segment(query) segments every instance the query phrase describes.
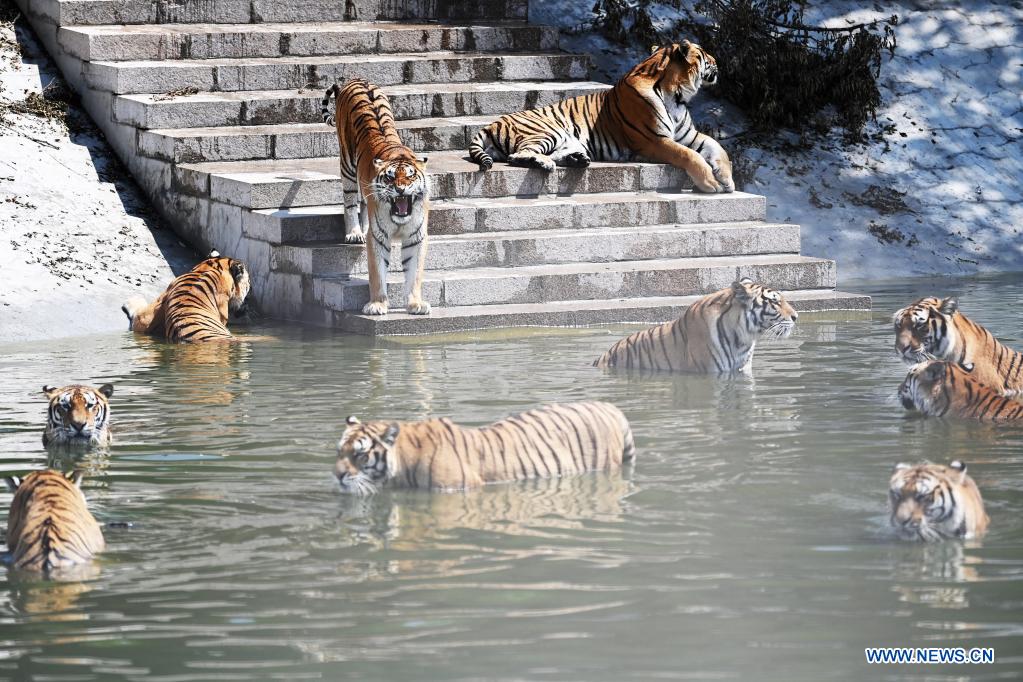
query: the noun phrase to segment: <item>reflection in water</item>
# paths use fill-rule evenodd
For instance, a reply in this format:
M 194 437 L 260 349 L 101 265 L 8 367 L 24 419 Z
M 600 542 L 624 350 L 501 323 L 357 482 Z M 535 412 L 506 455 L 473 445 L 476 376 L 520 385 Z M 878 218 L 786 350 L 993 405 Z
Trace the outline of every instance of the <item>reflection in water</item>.
M 878 287 L 873 316 L 803 315 L 791 339 L 758 344 L 751 377 L 606 374 L 589 366 L 615 340 L 640 327 L 482 332 L 429 338 L 371 339 L 285 325 L 251 331 L 276 338 L 214 347 L 175 346 L 126 333 L 0 349 L 0 466 L 17 473 L 49 464 L 86 469 L 89 505 L 100 522 L 131 521 L 132 528 L 110 532 L 101 573 L 77 581 L 30 586 L 0 568 L 0 678 L 61 680 L 362 679 L 620 680 L 625 679 L 864 679 L 863 646 L 996 646 L 996 664 L 978 670 L 888 670 L 885 675 L 1017 679 L 1023 642 L 1023 428 L 908 419 L 893 395 L 907 370 L 892 352 L 891 312 L 927 293 L 955 294 L 1010 344 L 1023 348 L 1023 292 L 1015 278 L 914 283 Z M 491 486 L 465 495 L 392 490 L 367 498 L 341 495 L 330 472 L 346 415 L 403 420 L 445 415 L 474 427 L 547 402 L 604 399 L 619 406 L 633 425 L 638 453 L 633 472 Z M 885 488 L 895 462 L 966 460 L 993 522 L 982 542 L 927 545 L 897 542 L 887 525 Z M 38 387 L 63 378 L 114 385 L 112 449 L 65 461 L 49 457 L 39 442 L 44 411 Z

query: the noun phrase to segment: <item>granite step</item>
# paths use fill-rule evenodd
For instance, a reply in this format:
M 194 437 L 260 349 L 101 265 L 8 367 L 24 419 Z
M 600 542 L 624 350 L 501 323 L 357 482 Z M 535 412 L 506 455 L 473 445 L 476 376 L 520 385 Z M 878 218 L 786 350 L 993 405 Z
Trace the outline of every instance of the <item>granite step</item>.
M 207 92 L 173 96 L 154 94 L 119 95 L 113 100 L 115 121 L 145 129 L 271 125 L 277 124 L 322 123 L 320 106 L 324 90 L 314 89 L 269 91 Z M 583 81 L 500 81 L 487 83 L 434 83 L 384 86 L 380 89 L 388 97 L 397 121 L 443 117 L 497 115 L 546 106 L 564 99 L 607 89 L 607 84 Z
M 434 308 L 429 316 L 412 316 L 394 304 L 386 316 L 370 316 L 359 313 L 334 313 L 331 320 L 318 319 L 314 321 L 332 324 L 343 331 L 367 335 L 398 335 L 429 334 L 512 327 L 578 327 L 633 323 L 654 325 L 681 317 L 686 308 L 698 300 L 700 295 L 676 297 L 646 297 L 594 300 L 553 301 L 536 304 L 501 304 Z M 871 300 L 868 296 L 826 289 L 786 290 L 785 296 L 801 314 L 823 311 L 857 311 L 869 315 Z M 588 361 L 596 357 L 580 359 Z
M 294 56 L 235 59 L 116 61 L 92 61 L 84 63 L 84 77 L 90 88 L 117 94 L 170 93 L 189 88 L 205 91 L 245 91 L 249 90 L 324 89 L 329 85 L 353 77 L 365 78 L 379 86 L 416 83 L 586 79 L 589 59 L 585 56 L 556 53 L 494 53 L 433 51 L 424 53 L 299 57 Z
M 426 272 L 423 281 L 423 298 L 436 307 L 539 303 L 552 300 L 593 300 L 623 298 L 700 295 L 716 291 L 745 276 L 766 283 L 779 290 L 835 288 L 836 270 L 834 261 L 787 254 L 623 261 L 605 263 L 574 263 L 518 267 L 474 268 Z M 320 305 L 338 312 L 360 311 L 369 299 L 368 280 L 343 276 L 313 278 L 312 297 Z M 404 300 L 402 274 L 391 273 L 388 277 L 388 297 L 399 306 Z
M 800 247 L 800 231 L 797 225 L 754 222 L 740 222 L 698 225 L 652 225 L 592 229 L 494 232 L 485 234 L 435 235 L 430 237 L 425 266 L 427 270 L 452 270 L 483 267 L 518 267 L 547 264 L 588 263 L 788 253 L 797 254 Z M 368 270 L 365 246 L 333 241 L 288 243 L 272 247 L 271 262 L 274 271 L 319 276 L 367 276 Z M 392 272 L 401 272 L 401 244 L 393 244 L 390 261 Z
M 630 162 L 594 163 L 587 169 L 558 168 L 552 173 L 499 163 L 485 173 L 461 151 L 430 153 L 427 169 L 431 195 L 434 199 L 484 197 L 575 195 L 595 193 L 690 188 L 692 184 L 685 172 L 668 165 Z M 224 162 L 182 163 L 173 168 L 174 190 L 249 209 L 269 209 L 322 206 L 342 203 L 338 157 L 302 159 Z
M 278 22 L 323 22 L 397 20 L 439 20 L 460 21 L 483 20 L 527 20 L 528 0 L 345 0 L 291 0 L 285 3 L 278 0 L 32 0 L 32 18 L 46 20 L 59 26 L 129 24 L 203 23 L 226 24 Z
M 335 156 L 339 154 L 336 130 L 321 121 L 317 123 L 298 123 L 266 125 L 199 127 L 147 130 L 139 133 L 138 148 L 143 155 L 177 163 L 279 159 L 296 159 Z M 494 120 L 495 116 L 487 115 L 396 121 L 396 128 L 404 143 L 415 152 L 466 150 L 477 131 Z
M 558 49 L 558 29 L 519 22 L 506 22 L 487 25 L 452 25 L 372 22 L 319 22 L 304 24 L 283 23 L 237 24 L 162 24 L 75 26 L 60 28 L 58 41 L 68 53 L 84 61 L 162 60 L 377 54 L 438 51 L 549 51 Z

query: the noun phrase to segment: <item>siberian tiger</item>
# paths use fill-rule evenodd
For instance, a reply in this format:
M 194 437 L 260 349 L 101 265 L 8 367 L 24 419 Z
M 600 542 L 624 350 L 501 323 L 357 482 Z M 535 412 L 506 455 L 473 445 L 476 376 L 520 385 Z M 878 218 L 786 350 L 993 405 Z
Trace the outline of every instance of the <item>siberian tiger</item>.
M 385 421 L 360 422 L 354 415 L 347 418 L 347 426 L 339 442 L 335 473 L 344 491 L 360 494 L 372 493 L 385 483 L 394 487 L 442 490 L 467 490 L 491 483 L 568 475 L 593 470 L 612 470 L 635 458 L 635 451 L 631 429 L 625 416 L 612 404 L 601 402 L 582 402 L 549 405 L 518 414 L 480 428 L 462 428 L 446 418 L 404 423 Z
M 926 416 L 949 416 L 988 422 L 1023 421 L 1023 403 L 1004 396 L 997 390 L 976 380 L 968 370 L 952 362 L 937 360 L 929 360 L 913 366 L 899 388 L 899 396 L 904 407 L 908 410 L 916 410 Z
M 97 389 L 89 386 L 73 384 L 58 388 L 43 385 L 43 392 L 49 400 L 47 422 L 42 438 L 44 447 L 51 446 L 107 446 L 113 441 L 109 425 L 110 411 L 108 400 L 114 391 L 113 385 L 106 383 Z
M 889 482 L 890 521 L 898 534 L 905 539 L 932 541 L 948 538 L 973 538 L 982 535 L 990 524 L 979 489 L 967 472 L 966 464 L 957 460 L 946 466 L 925 462 L 914 465 L 903 463 L 897 464 Z
M 169 341 L 184 343 L 233 339 L 226 325 L 230 311 L 239 311 L 250 289 L 250 278 L 246 266 L 239 260 L 223 257 L 215 250 L 190 271 L 176 278 L 151 305 L 137 297 L 129 300 L 122 307 L 129 320 L 129 328 L 136 332 L 165 335 Z
M 428 187 L 425 174 L 426 158 L 420 160 L 398 137 L 389 100 L 379 89 L 364 80 L 352 78 L 342 86 L 334 85 L 326 91 L 322 104 L 323 121 L 337 130 L 345 212 L 346 241 L 350 243 L 366 243 L 369 274 L 370 300 L 363 308 L 363 314 L 382 315 L 388 312 L 386 279 L 390 263 L 392 241 L 400 240 L 402 265 L 404 273 L 407 312 L 411 314 L 429 314 L 430 304 L 422 299 L 422 283 L 425 258 L 429 209 Z M 335 108 L 331 111 L 330 100 L 335 97 Z
M 680 319 L 634 333 L 619 341 L 594 362 L 593 366 L 703 373 L 727 373 L 749 370 L 757 337 L 761 334 L 776 338 L 789 336 L 799 315 L 781 294 L 747 278 L 742 278 L 729 287 L 705 296 L 687 308 Z
M 686 171 L 700 192 L 734 192 L 730 159 L 718 142 L 696 130 L 687 105 L 703 83 L 712 84 L 717 81 L 718 70 L 715 59 L 697 45 L 685 41 L 660 47 L 654 46 L 652 55 L 633 68 L 614 86 L 607 90 L 577 97 L 538 109 L 506 115 L 479 131 L 469 147 L 470 158 L 487 171 L 496 159 L 553 172 L 555 166 L 586 167 L 593 161 L 626 161 L 638 158 L 670 164 Z
M 88 509 L 85 498 L 80 489 L 81 472 L 75 472 L 70 479 L 52 469 L 32 472 L 22 480 L 11 477 L 5 478 L 8 488 L 15 493 L 9 513 L 6 539 L 12 565 L 18 569 L 42 572 L 63 568 L 86 562 L 104 549 L 105 544 L 101 528 Z
M 895 351 L 907 364 L 915 364 L 931 358 L 952 361 L 969 370 L 974 378 L 999 390 L 1002 394 L 1010 397 L 1023 395 L 1023 354 L 1004 346 L 985 328 L 962 315 L 956 297 L 945 298 L 926 297 L 896 312 L 893 319 L 895 330 Z

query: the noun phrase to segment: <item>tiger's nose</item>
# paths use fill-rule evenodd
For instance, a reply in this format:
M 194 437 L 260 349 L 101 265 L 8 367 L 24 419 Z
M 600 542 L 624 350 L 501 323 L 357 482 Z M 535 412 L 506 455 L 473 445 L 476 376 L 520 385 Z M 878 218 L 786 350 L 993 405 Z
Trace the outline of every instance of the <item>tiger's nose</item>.
M 794 309 L 791 314 L 791 319 L 794 323 L 798 318 L 799 316 L 798 314 Z

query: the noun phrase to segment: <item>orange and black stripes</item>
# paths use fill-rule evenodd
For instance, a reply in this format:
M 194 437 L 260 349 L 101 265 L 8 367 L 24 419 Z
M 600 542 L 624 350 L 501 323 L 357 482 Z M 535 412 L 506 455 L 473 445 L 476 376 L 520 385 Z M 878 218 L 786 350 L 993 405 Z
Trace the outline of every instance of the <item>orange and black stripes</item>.
M 371 422 L 363 424 L 352 418 L 341 440 L 335 472 L 344 489 L 356 492 L 371 492 L 385 482 L 402 487 L 456 490 L 475 488 L 488 483 L 562 476 L 596 470 L 612 470 L 635 457 L 635 448 L 630 427 L 624 415 L 613 405 L 601 401 L 550 405 L 515 415 L 481 428 L 463 428 L 446 418 L 406 423 Z
M 226 325 L 230 308 L 240 306 L 249 290 L 249 277 L 244 264 L 236 260 L 215 256 L 201 262 L 191 271 L 180 276 L 169 286 L 164 299 L 164 313 L 165 335 L 169 341 L 185 343 L 230 339 L 232 335 Z
M 977 380 L 970 371 L 953 362 L 932 360 L 915 365 L 909 372 L 899 389 L 899 396 L 905 408 L 918 411 L 925 415 L 941 417 L 948 416 L 988 422 L 1023 421 L 1023 403 L 1003 395 L 994 388 Z
M 105 544 L 100 527 L 87 508 L 85 500 L 78 487 L 80 475 L 75 473 L 73 483 L 60 473 L 49 470 L 32 472 L 22 481 L 12 478 L 5 479 L 9 488 L 15 491 L 8 518 L 7 542 L 12 564 L 16 569 L 45 572 L 86 562 L 103 549 Z

